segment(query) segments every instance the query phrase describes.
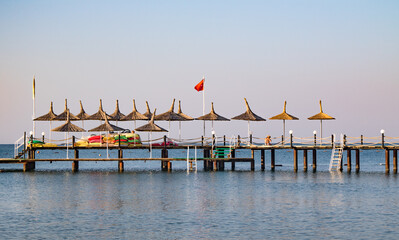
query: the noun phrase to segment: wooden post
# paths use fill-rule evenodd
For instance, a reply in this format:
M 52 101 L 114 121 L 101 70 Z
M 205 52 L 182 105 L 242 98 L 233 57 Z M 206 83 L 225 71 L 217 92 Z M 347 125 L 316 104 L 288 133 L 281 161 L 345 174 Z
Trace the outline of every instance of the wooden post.
M 251 164 L 251 171 L 255 171 L 255 164 L 254 155 L 254 151 L 252 148 L 251 153 L 251 159 L 252 157 Z
M 314 147 L 316 147 L 317 144 L 317 136 L 316 136 L 316 133 L 314 134 Z M 316 131 L 315 131 L 316 132 Z
M 388 173 L 390 172 L 390 161 L 389 157 L 390 158 L 389 154 L 389 150 L 387 148 L 385 151 L 385 172 Z
M 363 135 L 361 135 L 361 145 L 363 145 Z
M 295 147 L 293 150 L 294 150 L 294 171 L 297 172 L 298 168 L 298 151 Z
M 381 144 L 383 149 L 385 146 L 385 141 L 384 137 L 385 139 L 384 133 L 381 133 Z
M 356 173 L 359 173 L 360 169 L 360 150 L 358 149 L 355 150 L 356 154 Z
M 271 150 L 271 171 L 274 171 L 275 169 L 275 150 L 273 147 Z
M 395 173 L 396 175 L 397 171 L 397 149 L 394 149 L 393 152 L 393 173 Z
M 304 156 L 303 154 L 303 156 L 304 164 L 303 162 L 304 172 L 307 172 L 308 164 L 308 154 L 307 154 L 308 152 L 305 148 L 303 151 Z
M 224 134 L 223 139 L 223 145 L 226 146 L 226 136 Z
M 72 146 L 74 149 L 75 145 L 75 137 L 73 134 L 72 139 Z M 43 138 L 44 140 L 44 137 Z M 44 141 L 43 140 L 43 142 L 44 142 Z
M 24 143 L 23 147 L 24 145 L 23 151 L 24 149 L 23 153 L 24 151 L 24 160 L 26 158 L 26 154 L 25 153 L 27 148 L 26 143 L 27 143 L 26 138 L 26 132 L 24 132 Z
M 237 142 L 237 146 L 240 146 L 241 142 L 240 134 L 239 136 L 238 134 Z
M 351 149 L 347 149 L 347 172 L 350 173 L 351 171 Z
M 261 151 L 261 171 L 264 171 L 265 169 L 265 151 L 263 148 Z
M 201 146 L 204 146 L 204 136 L 201 136 Z
M 317 150 L 315 149 L 312 150 L 312 156 L 313 154 L 312 158 L 313 158 L 312 166 L 313 172 L 316 172 L 317 168 Z
M 119 162 L 118 160 L 118 171 L 120 172 L 124 172 L 124 163 L 121 159 Z
M 219 170 L 217 161 L 215 160 L 213 160 L 213 169 L 214 171 L 218 171 Z
M 253 138 L 251 133 L 250 135 L 250 142 L 251 146 L 253 142 Z
M 234 171 L 235 169 L 235 162 L 236 161 L 232 160 L 231 165 L 231 170 Z M 232 149 L 231 156 L 233 158 L 235 158 L 235 149 Z
M 172 171 L 172 162 L 171 161 L 167 161 L 167 169 L 169 172 Z
M 164 147 L 161 151 L 161 157 L 164 158 L 168 158 L 168 151 L 166 147 L 166 136 L 164 136 Z M 164 171 L 168 170 L 168 161 L 161 160 L 161 167 L 162 171 Z
M 332 134 L 331 137 L 331 146 L 333 147 L 335 139 L 334 138 L 334 134 Z
M 35 162 L 25 162 L 23 165 L 23 171 L 25 172 L 30 171 L 35 169 Z M 31 138 L 31 142 L 28 152 L 28 159 L 33 159 L 35 158 L 34 149 L 32 147 L 32 136 Z
M 79 169 L 79 161 L 72 161 L 72 172 L 77 172 Z
M 204 169 L 205 171 L 212 170 L 213 168 L 213 166 L 209 160 L 204 160 Z M 210 158 L 210 150 L 208 149 L 204 149 L 203 152 L 204 158 Z
M 123 172 L 124 170 L 124 162 L 121 160 L 119 160 L 118 163 L 118 170 L 119 172 Z M 120 146 L 119 144 L 118 154 L 118 158 L 121 159 L 123 158 L 123 151 L 120 147 Z

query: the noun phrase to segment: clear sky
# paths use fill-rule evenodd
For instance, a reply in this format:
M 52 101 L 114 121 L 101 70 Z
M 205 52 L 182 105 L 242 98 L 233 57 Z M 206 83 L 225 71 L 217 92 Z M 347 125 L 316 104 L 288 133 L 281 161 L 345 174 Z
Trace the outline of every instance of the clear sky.
M 253 111 L 267 119 L 282 112 L 284 99 L 288 101 L 287 112 L 301 119 L 287 122 L 287 131 L 291 128 L 296 136 L 308 137 L 319 128 L 319 122 L 306 119 L 319 112 L 318 99 L 323 100 L 323 111 L 337 119 L 324 124 L 324 135 L 344 133 L 351 136 L 377 136 L 382 127 L 388 136 L 399 136 L 398 118 L 399 86 L 399 1 L 336 0 L 258 1 L 97 1 L 0 1 L 0 143 L 12 143 L 26 131 L 32 130 L 32 77 L 36 74 L 36 116 L 46 114 L 52 100 L 56 114 L 62 112 L 66 97 L 72 113 L 79 113 L 79 100 L 83 101 L 86 112 L 91 114 L 97 111 L 99 99 L 103 99 L 105 112 L 114 112 L 115 99 L 119 99 L 121 111 L 126 114 L 132 110 L 132 98 L 136 99 L 138 110 L 144 113 L 146 99 L 160 113 L 168 110 L 173 98 L 182 100 L 183 112 L 194 117 L 202 116 L 202 95 L 192 88 L 206 76 L 206 112 L 210 112 L 210 102 L 214 101 L 216 113 L 231 118 L 245 111 L 243 97 L 247 98 Z M 282 135 L 281 121 L 269 121 L 251 124 L 251 129 L 257 137 Z M 217 135 L 247 135 L 247 122 L 233 121 L 214 124 Z M 198 137 L 202 134 L 201 121 L 183 123 L 183 138 Z M 38 122 L 36 133 L 49 132 L 49 123 Z M 172 123 L 171 137 L 178 137 L 178 123 Z M 96 121 L 85 124 L 88 129 L 100 124 Z M 118 125 L 131 128 L 134 123 L 121 123 Z M 167 127 L 166 122 L 157 122 L 160 126 Z

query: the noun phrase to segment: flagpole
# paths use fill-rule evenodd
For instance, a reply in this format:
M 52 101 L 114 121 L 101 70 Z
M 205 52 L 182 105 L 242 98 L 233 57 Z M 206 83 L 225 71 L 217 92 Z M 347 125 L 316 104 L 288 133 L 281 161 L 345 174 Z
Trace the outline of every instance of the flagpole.
M 32 118 L 33 126 L 33 139 L 35 135 L 36 126 L 35 128 L 35 120 L 34 122 L 35 116 L 35 77 L 34 75 L 33 82 L 33 93 L 32 91 L 33 96 L 32 94 L 33 100 L 33 114 Z
M 204 87 L 203 88 L 203 92 L 202 90 L 203 94 L 203 117 L 205 114 L 205 87 Z M 205 138 L 205 132 L 206 134 L 205 129 L 205 120 L 203 120 L 203 135 Z M 204 85 L 205 83 L 205 78 L 203 75 L 203 79 L 204 83 L 203 81 L 203 87 Z

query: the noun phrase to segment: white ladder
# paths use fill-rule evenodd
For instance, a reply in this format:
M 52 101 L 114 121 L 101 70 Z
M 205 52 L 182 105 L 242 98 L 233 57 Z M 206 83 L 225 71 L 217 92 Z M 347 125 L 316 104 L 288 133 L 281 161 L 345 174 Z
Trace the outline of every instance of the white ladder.
M 22 137 L 17 140 L 14 144 L 14 158 L 19 158 L 23 156 L 25 149 L 24 150 L 23 148 L 21 153 L 19 149 L 24 146 L 26 147 L 27 146 L 27 142 L 23 142 L 27 140 L 23 135 Z
M 339 144 L 336 144 L 334 140 L 333 145 L 333 147 L 331 155 L 331 158 L 329 167 L 329 171 L 336 170 L 340 170 L 341 166 L 342 159 L 344 146 L 344 141 L 343 134 L 340 135 L 340 140 Z M 334 134 L 334 138 L 335 140 L 335 136 Z
M 195 155 L 194 159 L 190 159 L 189 152 L 190 148 L 188 145 L 187 150 L 187 173 L 189 173 L 191 171 L 197 172 L 197 147 L 195 147 Z

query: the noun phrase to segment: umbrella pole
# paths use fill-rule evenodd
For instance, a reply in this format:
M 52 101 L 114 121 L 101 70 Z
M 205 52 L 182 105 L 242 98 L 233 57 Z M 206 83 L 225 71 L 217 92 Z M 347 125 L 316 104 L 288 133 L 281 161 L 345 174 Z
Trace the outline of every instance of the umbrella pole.
M 248 120 L 248 140 L 250 137 L 250 122 Z
M 134 120 L 134 129 L 136 129 L 136 120 Z
M 84 130 L 84 120 L 82 120 L 82 127 Z M 82 131 L 82 139 L 84 135 L 83 136 L 84 133 Z
M 49 142 L 51 142 L 52 136 L 52 130 L 51 132 L 52 126 L 52 121 L 50 121 L 50 125 L 49 138 Z
M 170 119 L 169 121 L 168 134 L 168 139 L 170 136 Z
M 181 141 L 181 121 L 179 121 L 179 141 Z
M 152 158 L 152 143 L 151 145 L 152 132 L 150 132 L 149 137 L 150 135 L 149 139 L 150 149 L 150 158 Z
M 109 148 L 108 142 L 109 144 L 109 131 L 107 131 L 107 159 L 109 159 L 109 149 L 108 146 Z
M 69 148 L 68 144 L 69 132 L 66 133 L 66 138 L 67 152 L 67 159 L 69 159 Z
M 322 145 L 322 120 L 320 120 L 320 145 Z
M 283 146 L 285 143 L 285 120 L 283 120 Z

